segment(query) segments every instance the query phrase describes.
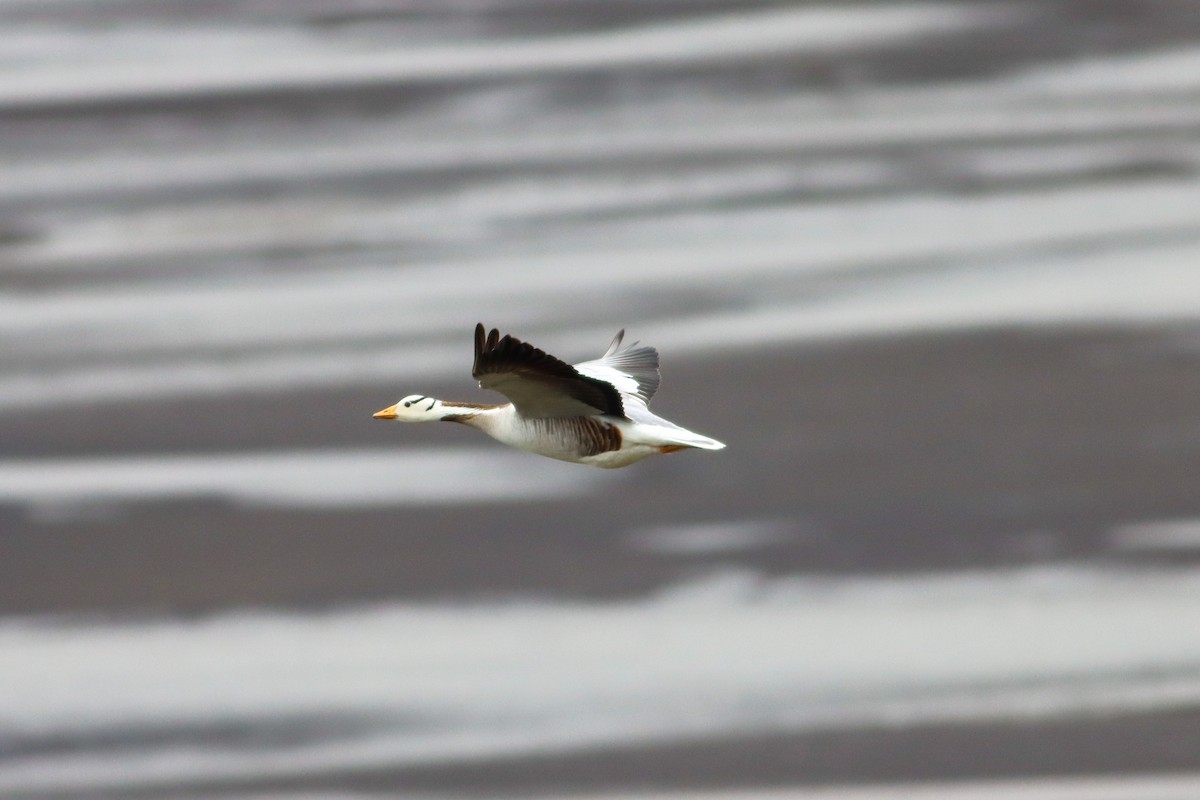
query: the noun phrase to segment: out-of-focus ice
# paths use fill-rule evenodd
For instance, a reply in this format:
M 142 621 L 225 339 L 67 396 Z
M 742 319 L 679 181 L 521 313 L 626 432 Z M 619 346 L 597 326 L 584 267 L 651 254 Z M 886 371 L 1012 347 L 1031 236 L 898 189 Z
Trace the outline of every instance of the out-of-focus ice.
M 663 351 L 664 363 L 824 338 L 991 326 L 1200 322 L 1199 50 L 1189 43 L 1074 59 L 1031 58 L 1008 71 L 917 82 L 860 80 L 855 53 L 931 47 L 945 37 L 997 35 L 1029 14 L 1027 3 L 758 5 L 746 14 L 691 14 L 585 32 L 490 37 L 465 15 L 423 26 L 443 4 L 427 3 L 411 24 L 309 25 L 330 3 L 242 4 L 218 25 L 180 13 L 186 4 L 0 0 L 0 108 L 9 109 L 0 161 L 0 413 L 102 402 L 455 378 L 469 384 L 471 327 L 482 319 L 572 360 L 598 356 L 618 327 Z M 607 603 L 513 600 L 497 604 L 390 605 L 322 613 L 243 613 L 180 621 L 11 619 L 0 622 L 0 746 L 0 793 L 70 792 L 434 763 L 754 732 L 1196 709 L 1200 692 L 1200 574 L 1193 568 L 1123 571 L 1068 567 L 914 577 L 776 580 L 721 573 L 649 598 Z M 607 476 L 490 447 L 486 450 L 325 450 L 0 460 L 0 500 L 50 517 L 89 504 L 210 496 L 256 506 L 412 505 L 571 496 Z M 1173 799 L 1200 796 L 1195 776 L 830 790 L 814 797 Z M 769 546 L 783 530 L 770 521 L 649 527 L 624 540 L 643 555 L 720 553 Z M 1114 548 L 1136 554 L 1195 552 L 1196 522 L 1150 520 L 1113 531 Z M 277 731 L 299 720 L 333 721 L 311 738 L 226 740 L 211 730 Z M 756 68 L 760 83 L 711 80 Z M 221 106 L 257 93 L 284 101 Z
M 690 790 L 686 792 L 632 792 L 585 794 L 571 794 L 573 800 L 1193 800 L 1200 791 L 1200 775 L 1186 773 L 1127 777 L 1080 778 L 1076 777 L 1030 778 L 969 781 L 942 781 L 931 783 L 874 784 L 851 786 L 774 789 Z
M 71 403 L 344 385 L 365 380 L 465 376 L 474 321 L 499 325 L 566 357 L 592 357 L 619 326 L 675 358 L 822 337 L 1009 324 L 1134 323 L 1200 319 L 1200 195 L 1197 105 L 1179 94 L 1200 81 L 1195 47 L 1023 65 L 1009 73 L 923 83 L 799 85 L 745 93 L 712 88 L 557 103 L 536 81 L 583 70 L 711 69 L 713 60 L 769 58 L 783 52 L 828 54 L 1003 28 L 1027 13 L 1013 4 L 878 4 L 818 7 L 772 7 L 619 26 L 586 34 L 488 39 L 452 25 L 397 41 L 401 24 L 379 37 L 302 24 L 310 8 L 274 28 L 249 13 L 220 27 L 154 13 L 132 26 L 88 27 L 83 7 L 6 8 L 0 39 L 0 103 L 100 103 L 187 91 L 206 95 L 337 82 L 360 87 L 420 74 L 446 88 L 467 77 L 523 74 L 530 80 L 464 86 L 425 106 L 292 119 L 250 114 L 232 121 L 163 117 L 158 126 L 126 132 L 91 120 L 27 141 L 14 135 L 0 158 L 0 277 L 0 410 Z
M 438 505 L 477 502 L 520 502 L 585 492 L 605 478 L 593 470 L 565 470 L 548 462 L 504 450 L 394 449 L 361 449 L 59 459 L 0 460 L 0 502 L 27 507 L 35 513 L 50 514 L 79 505 L 162 500 L 213 499 L 253 506 L 309 508 Z
M 779 53 L 801 54 L 977 27 L 998 19 L 995 9 L 952 8 L 938 3 L 874 4 L 837 8 L 756 8 L 723 15 L 709 14 L 696 19 L 514 41 L 425 44 L 392 39 L 341 41 L 291 32 L 272 34 L 250 28 L 229 30 L 229 25 L 197 25 L 183 31 L 152 25 L 106 30 L 61 30 L 52 35 L 0 37 L 0 56 L 9 62 L 9 70 L 0 70 L 0 106 L 106 101 L 244 92 L 285 87 L 330 87 L 404 81 L 443 81 L 578 72 L 591 69 L 739 61 Z
M 0 738 L 34 742 L 60 735 L 107 737 L 115 743 L 102 752 L 56 752 L 0 759 L 0 789 L 132 786 L 151 781 L 296 774 L 314 770 L 455 761 L 594 747 L 598 745 L 755 732 L 956 720 L 991 720 L 1189 707 L 1200 701 L 1200 616 L 1178 613 L 1200 595 L 1200 570 L 1138 572 L 1086 568 L 1029 568 L 1007 571 L 912 577 L 765 579 L 731 572 L 679 586 L 654 598 L 605 603 L 512 601 L 506 604 L 382 606 L 309 615 L 244 613 L 193 621 L 31 624 L 16 619 L 0 624 L 0 685 L 4 685 Z M 268 729 L 291 718 L 348 721 L 344 731 L 293 744 L 206 747 L 200 742 L 156 746 L 136 732 L 149 729 L 198 730 L 227 722 Z

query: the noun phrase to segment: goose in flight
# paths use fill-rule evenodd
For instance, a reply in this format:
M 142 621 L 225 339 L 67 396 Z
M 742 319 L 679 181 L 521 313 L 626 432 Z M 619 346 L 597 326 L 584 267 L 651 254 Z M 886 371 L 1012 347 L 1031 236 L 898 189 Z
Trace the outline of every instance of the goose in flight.
M 478 324 L 475 329 L 473 377 L 485 388 L 502 392 L 511 402 L 494 405 L 454 402 L 413 394 L 372 415 L 376 418 L 409 422 L 452 421 L 476 427 L 504 444 L 556 459 L 607 468 L 623 467 L 655 454 L 693 448 L 719 450 L 726 445 L 680 427 L 650 412 L 647 405 L 660 385 L 658 354 L 654 347 L 621 346 L 624 331 L 619 331 L 603 357 L 572 366 L 521 340 Z

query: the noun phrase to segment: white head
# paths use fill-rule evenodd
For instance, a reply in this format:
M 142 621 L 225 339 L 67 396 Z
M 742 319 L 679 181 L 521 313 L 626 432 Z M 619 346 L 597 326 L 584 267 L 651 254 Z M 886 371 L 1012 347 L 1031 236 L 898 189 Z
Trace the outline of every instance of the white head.
M 421 395 L 409 395 L 397 403 L 374 414 L 374 418 L 387 419 L 408 422 L 422 422 L 442 420 L 446 414 L 442 401 Z

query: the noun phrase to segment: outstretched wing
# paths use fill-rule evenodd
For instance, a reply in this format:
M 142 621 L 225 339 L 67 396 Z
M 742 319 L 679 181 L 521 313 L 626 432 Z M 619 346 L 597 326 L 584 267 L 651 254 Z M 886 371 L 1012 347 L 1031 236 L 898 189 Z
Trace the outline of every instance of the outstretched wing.
M 576 364 L 575 369 L 586 376 L 598 379 L 615 386 L 621 393 L 639 398 L 643 403 L 648 404 L 660 385 L 659 357 L 656 349 L 649 346 L 638 347 L 637 341 L 621 349 L 624 333 L 622 329 L 617 333 L 605 354 L 601 358 Z
M 521 416 L 536 418 L 594 415 L 598 413 L 621 417 L 625 415 L 620 391 L 611 383 L 600 378 L 582 373 L 570 365 L 525 342 L 508 335 L 501 337 L 497 329 L 486 332 L 481 322 L 475 329 L 475 356 L 472 374 L 483 388 L 493 389 L 507 396 Z

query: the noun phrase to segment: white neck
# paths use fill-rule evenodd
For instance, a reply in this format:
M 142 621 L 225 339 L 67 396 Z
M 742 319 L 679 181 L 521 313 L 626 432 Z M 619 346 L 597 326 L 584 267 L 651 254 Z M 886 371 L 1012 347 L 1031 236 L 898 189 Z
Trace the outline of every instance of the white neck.
M 512 404 L 494 405 L 459 403 L 452 403 L 439 401 L 433 412 L 439 414 L 439 418 L 444 421 L 453 421 L 471 425 L 485 431 L 492 435 L 496 427 L 501 421 L 514 413 Z

